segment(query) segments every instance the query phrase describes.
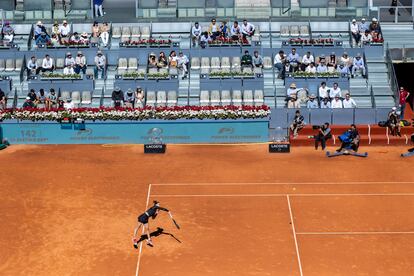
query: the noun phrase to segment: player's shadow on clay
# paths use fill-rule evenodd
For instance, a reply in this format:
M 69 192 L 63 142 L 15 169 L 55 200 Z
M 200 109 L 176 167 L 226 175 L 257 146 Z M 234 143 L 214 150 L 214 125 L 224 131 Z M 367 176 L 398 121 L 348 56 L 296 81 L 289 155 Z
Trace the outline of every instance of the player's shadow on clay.
M 176 241 L 180 243 L 182 242 L 173 235 L 173 234 L 166 232 L 164 232 L 164 229 L 159 227 L 157 227 L 157 230 L 153 232 L 150 233 L 150 237 L 157 237 L 161 235 L 166 235 L 170 236 L 176 240 Z M 143 241 L 147 240 L 147 236 L 146 234 L 142 234 L 140 238 L 137 243 L 139 243 Z

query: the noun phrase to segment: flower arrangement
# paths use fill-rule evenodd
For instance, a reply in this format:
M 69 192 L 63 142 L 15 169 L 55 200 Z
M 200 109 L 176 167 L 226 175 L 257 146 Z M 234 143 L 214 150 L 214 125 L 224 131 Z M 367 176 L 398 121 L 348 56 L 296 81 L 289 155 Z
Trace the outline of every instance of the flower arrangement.
M 78 108 L 70 110 L 60 109 L 51 109 L 53 110 L 31 108 L 25 109 L 12 109 L 0 110 L 0 121 L 6 120 L 35 121 L 52 121 L 61 122 L 65 119 L 71 121 L 78 119 L 97 121 L 116 120 L 114 121 L 133 120 L 137 121 L 153 119 L 171 120 L 182 119 L 248 119 L 263 118 L 270 115 L 270 109 L 267 105 L 257 106 L 231 106 L 186 106 L 164 107 L 147 107 L 135 109 L 127 108 L 108 108 L 104 107 L 96 108 Z
M 141 72 L 127 72 L 129 73 L 124 73 L 122 76 L 123 79 L 144 79 L 145 77 L 145 73 Z
M 332 45 L 334 44 L 334 40 L 331 38 L 327 38 L 309 39 L 296 38 L 292 38 L 288 40 L 288 43 L 291 45 Z
M 212 46 L 227 45 L 240 45 L 238 44 L 246 45 L 250 45 L 249 41 L 248 40 L 244 38 L 240 41 L 238 40 L 234 40 L 230 37 L 225 37 L 221 36 L 213 40 L 208 42 L 208 44 Z
M 340 77 L 340 73 L 336 72 L 315 73 L 311 73 L 302 71 L 299 71 L 295 72 L 291 75 L 295 78 L 317 78 L 315 77 L 322 78 L 336 78 Z
M 43 79 L 82 79 L 82 76 L 79 74 L 67 74 L 67 75 L 59 73 L 45 73 L 41 75 L 42 80 Z
M 159 72 L 155 73 L 148 73 L 147 75 L 148 79 L 167 79 L 169 78 L 169 74 L 165 72 L 166 73 L 162 73 Z
M 232 71 L 234 72 L 226 71 L 213 71 L 215 72 L 211 72 L 209 75 L 210 78 L 224 78 L 241 77 L 254 77 L 254 73 L 252 72 Z
M 125 47 L 131 47 L 150 46 L 169 46 L 172 44 L 172 40 L 170 39 L 155 39 L 151 38 L 149 39 L 129 40 L 123 42 L 121 45 Z

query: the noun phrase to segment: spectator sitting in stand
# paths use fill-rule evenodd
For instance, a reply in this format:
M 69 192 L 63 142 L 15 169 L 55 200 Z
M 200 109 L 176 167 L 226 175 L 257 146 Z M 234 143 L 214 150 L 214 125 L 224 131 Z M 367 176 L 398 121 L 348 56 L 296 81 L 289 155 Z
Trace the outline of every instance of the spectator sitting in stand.
M 125 107 L 128 108 L 133 108 L 134 106 L 135 101 L 135 97 L 133 92 L 132 89 L 128 89 L 124 97 Z
M 43 72 L 53 72 L 55 68 L 53 58 L 52 58 L 47 54 L 46 53 L 44 60 L 43 58 L 41 70 Z
M 300 103 L 298 99 L 297 100 L 297 96 L 296 93 L 292 93 L 294 94 L 291 94 L 289 99 L 287 103 L 287 108 L 291 109 L 293 108 L 297 109 L 300 108 Z
M 15 32 L 14 29 L 10 26 L 10 22 L 6 21 L 5 22 L 1 32 L 2 36 L 2 39 L 9 43 L 13 42 Z
M 73 43 L 77 44 L 81 42 L 81 37 L 78 32 L 74 32 L 69 38 L 69 42 L 72 43 Z
M 283 78 L 284 74 L 284 70 L 283 72 L 285 61 L 286 63 L 286 57 L 283 50 L 282 51 L 281 49 L 277 55 L 275 55 L 274 61 L 274 65 L 278 70 L 278 78 Z
M 40 89 L 39 92 L 39 94 L 37 102 L 37 108 L 46 108 L 47 101 L 47 97 L 46 97 L 44 89 Z
M 336 54 L 333 52 L 329 55 L 327 63 L 328 70 L 329 72 L 329 67 L 333 69 L 330 71 L 334 71 L 337 67 L 337 61 Z
M 74 109 L 75 105 L 74 107 L 74 103 L 73 103 L 71 98 L 69 98 L 71 97 L 67 98 L 63 105 L 63 109 L 64 108 L 68 110 Z
M 101 51 L 98 51 L 96 56 L 95 57 L 94 61 L 95 65 L 94 72 L 95 79 L 98 79 L 98 72 L 101 72 L 101 78 L 103 79 L 105 74 L 106 66 L 106 58 Z
M 54 21 L 54 23 L 52 27 L 52 31 L 51 35 L 57 35 L 55 36 L 59 37 L 59 41 L 60 39 L 60 30 L 59 25 L 57 21 Z
M 24 103 L 23 104 L 22 108 L 25 109 L 30 108 L 34 108 L 35 106 L 35 105 L 31 99 L 30 97 L 26 97 L 26 99 Z
M 287 60 L 284 65 L 283 71 L 281 72 L 283 72 L 282 79 L 285 79 L 286 75 L 290 73 L 293 73 L 294 72 L 294 68 L 291 66 L 289 61 Z
M 306 67 L 305 72 L 312 74 L 316 74 L 316 68 L 314 63 L 313 62 L 311 63 Z
M 87 44 L 89 43 L 89 37 L 88 33 L 84 32 L 80 35 L 80 39 L 79 42 L 86 45 Z
M 41 21 L 38 21 L 35 27 L 34 28 L 34 36 L 35 42 L 39 36 L 40 36 L 42 32 L 43 33 L 47 34 L 47 33 L 46 29 Z
M 318 90 L 319 94 L 319 99 L 322 100 L 326 98 L 330 99 L 329 98 L 329 89 L 326 84 L 326 82 L 321 82 L 321 84 Z
M 220 36 L 224 38 L 227 38 L 228 36 L 228 32 L 229 32 L 228 28 L 227 23 L 225 20 L 223 20 L 220 25 Z
M 109 34 L 110 28 L 108 23 L 106 22 L 104 22 L 102 26 L 100 28 L 100 38 L 104 47 L 107 47 L 109 40 Z
M 244 67 L 253 67 L 252 58 L 252 56 L 250 55 L 248 50 L 245 50 L 244 54 L 241 59 L 241 66 Z
M 257 50 L 255 52 L 254 50 L 253 63 L 254 67 L 263 68 L 263 59 Z
M 150 53 L 148 60 L 148 68 L 157 68 L 158 66 L 158 64 L 155 53 L 151 52 L 153 53 Z
M 50 38 L 50 42 L 49 42 L 51 46 L 56 47 L 60 45 L 60 40 L 56 34 L 52 34 L 52 37 Z
M 291 83 L 288 89 L 287 90 L 287 97 L 291 97 L 291 95 L 295 94 L 296 97 L 297 95 L 297 93 L 302 90 L 306 90 L 307 92 L 307 89 L 301 88 L 297 88 L 296 84 L 295 83 Z
M 370 44 L 372 41 L 372 36 L 369 31 L 370 30 L 364 30 L 366 31 L 362 34 L 361 38 L 361 42 L 364 44 Z
M 75 60 L 75 66 L 74 70 L 76 74 L 80 74 L 81 70 L 85 76 L 87 67 L 86 62 L 86 58 L 81 51 L 78 51 L 77 56 Z
M 213 41 L 212 40 L 208 33 L 209 32 L 203 32 L 200 39 L 200 46 L 203 48 L 205 48 L 209 42 Z
M 175 51 L 173 49 L 170 53 L 169 58 L 169 67 L 172 68 L 176 68 L 178 64 L 178 58 Z
M 329 100 L 329 98 L 323 98 L 321 102 L 320 108 L 331 108 L 331 104 Z
M 115 108 L 121 107 L 124 100 L 124 94 L 119 87 L 116 87 L 112 93 L 112 100 Z
M 76 63 L 75 59 L 73 58 L 71 53 L 69 52 L 67 52 L 66 55 L 64 62 L 64 65 L 67 66 L 69 65 L 74 66 Z
M 341 89 L 342 88 L 339 88 L 338 84 L 336 81 L 333 85 L 333 87 L 329 89 L 329 97 L 332 99 L 336 97 L 336 96 L 340 96 L 338 97 L 342 98 Z
M 366 71 L 364 61 L 359 53 L 358 53 L 353 62 L 352 72 L 352 76 L 353 78 L 358 70 L 362 71 L 362 76 L 364 77 L 366 73 Z
M 37 75 L 39 72 L 41 68 L 39 68 L 37 64 L 37 60 L 35 56 L 32 56 L 30 60 L 27 63 L 27 75 L 28 77 L 33 74 L 33 75 Z
M 184 53 L 180 51 L 177 60 L 177 68 L 182 70 L 182 76 L 181 76 L 183 80 L 187 77 L 188 71 L 189 60 L 187 56 L 183 54 Z
M 168 61 L 166 56 L 164 52 L 160 52 L 157 64 L 158 69 L 159 68 L 164 68 L 168 67 Z
M 319 107 L 318 103 L 316 99 L 316 96 L 313 94 L 312 93 L 309 97 L 309 100 L 307 102 L 307 108 L 314 109 L 312 108 L 317 108 Z
M 345 95 L 345 99 L 343 101 L 343 108 L 356 108 L 357 106 L 356 102 L 350 97 L 350 93 L 346 93 Z
M 74 65 L 68 64 L 63 70 L 63 74 L 66 75 L 73 75 L 75 72 L 73 66 Z
M 252 37 L 255 33 L 255 26 L 252 24 L 250 22 L 249 24 L 245 18 L 241 27 L 241 31 L 242 33 L 243 39 L 246 39 Z
M 288 55 L 287 59 L 290 63 L 290 66 L 292 66 L 294 72 L 297 71 L 300 65 L 300 57 L 298 53 L 296 52 L 296 48 L 292 48 L 291 53 Z
M 144 98 L 144 93 L 141 87 L 137 87 L 135 93 L 135 108 L 143 108 L 144 106 L 144 102 L 145 96 Z
M 50 43 L 51 41 L 50 37 L 44 32 L 42 32 L 37 38 L 35 42 L 37 46 L 38 45 L 46 45 Z
M 362 18 L 361 21 L 358 26 L 359 28 L 359 32 L 362 36 L 364 34 L 367 29 L 369 32 L 369 24 L 367 23 L 365 18 Z
M 305 118 L 301 115 L 300 110 L 296 110 L 294 119 L 290 127 L 290 129 L 295 139 L 297 136 L 299 131 L 304 128 L 305 124 L 304 119 Z
M 7 105 L 7 99 L 6 95 L 2 89 L 0 87 L 0 110 L 2 110 L 6 109 Z
M 95 22 L 93 23 L 91 33 L 93 38 L 98 39 L 101 33 L 101 29 L 97 21 L 93 21 Z
M 349 76 L 350 72 L 349 67 L 344 65 L 345 64 L 340 64 L 337 69 L 337 72 L 343 76 Z
M 198 22 L 195 22 L 194 26 L 193 26 L 191 31 L 192 45 L 194 47 L 198 44 L 199 44 L 200 39 L 202 31 L 201 27 Z
M 307 67 L 311 64 L 315 62 L 314 57 L 309 50 L 302 58 L 301 69 L 302 71 L 306 71 Z
M 238 21 L 234 21 L 234 22 L 231 28 L 230 32 L 232 40 L 239 41 L 241 40 L 241 35 L 242 37 L 241 30 L 241 29 L 239 25 L 238 26 Z
M 48 109 L 55 108 L 57 107 L 58 101 L 57 96 L 54 89 L 52 88 L 51 87 L 50 92 L 47 98 Z
M 66 20 L 63 20 L 61 27 L 60 25 L 59 28 L 60 36 L 63 41 L 66 38 L 68 38 L 70 37 L 71 29 Z M 63 42 L 61 43 L 64 44 Z
M 211 23 L 209 27 L 208 32 L 210 36 L 213 39 L 211 40 L 215 40 L 220 34 L 220 30 L 219 27 L 216 23 L 216 19 L 214 17 L 211 21 Z
M 333 101 L 332 99 L 331 106 L 332 109 L 337 108 L 343 108 L 343 104 L 342 101 L 338 95 L 336 96 L 335 97 Z
M 369 29 L 371 33 L 373 39 L 380 39 L 382 38 L 381 34 L 382 34 L 380 25 L 378 24 L 378 20 L 375 18 L 373 18 L 371 24 L 369 25 Z
M 325 63 L 326 62 L 322 62 L 317 66 L 316 71 L 318 74 L 325 73 L 329 72 L 328 71 L 328 69 Z
M 342 64 L 347 67 L 350 68 L 352 65 L 352 60 L 349 56 L 347 52 L 344 52 L 340 59 L 340 64 Z
M 352 36 L 353 45 L 359 46 L 361 36 L 359 31 L 359 27 L 355 19 L 352 19 L 352 24 L 351 22 L 350 28 Z
M 34 89 L 30 89 L 29 93 L 27 95 L 33 103 L 36 103 L 38 99 L 38 97 Z

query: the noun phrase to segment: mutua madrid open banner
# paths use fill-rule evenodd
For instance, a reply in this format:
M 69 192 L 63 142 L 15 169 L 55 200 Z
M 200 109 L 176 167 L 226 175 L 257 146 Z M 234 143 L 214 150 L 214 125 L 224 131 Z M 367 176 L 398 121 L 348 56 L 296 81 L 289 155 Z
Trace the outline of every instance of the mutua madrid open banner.
M 177 120 L 171 121 L 159 120 L 137 121 L 111 121 L 97 122 L 89 121 L 79 124 L 75 122 L 66 123 L 46 122 L 20 122 L 11 120 L 0 123 L 3 135 L 11 144 L 119 144 L 130 143 L 143 144 L 150 143 L 155 140 L 159 140 L 163 143 L 169 144 L 188 143 L 245 143 L 264 142 L 268 141 L 268 119 L 240 119 L 236 120 Z

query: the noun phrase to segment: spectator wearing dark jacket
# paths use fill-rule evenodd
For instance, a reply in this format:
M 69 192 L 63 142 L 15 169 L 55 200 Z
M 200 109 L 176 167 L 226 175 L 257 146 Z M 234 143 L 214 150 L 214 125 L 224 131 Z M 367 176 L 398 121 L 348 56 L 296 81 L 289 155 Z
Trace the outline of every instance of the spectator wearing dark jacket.
M 112 100 L 114 104 L 114 107 L 121 107 L 124 99 L 124 94 L 119 87 L 116 87 L 112 93 Z

